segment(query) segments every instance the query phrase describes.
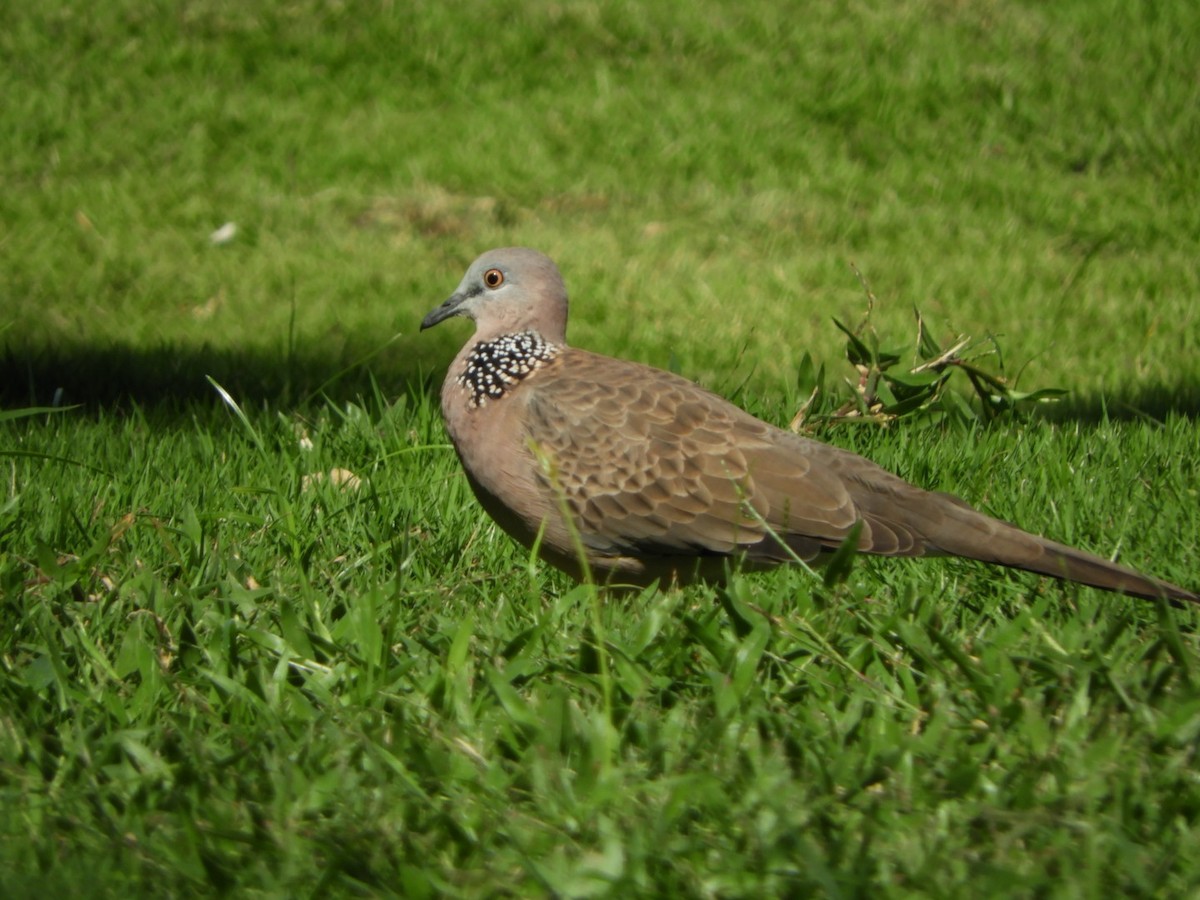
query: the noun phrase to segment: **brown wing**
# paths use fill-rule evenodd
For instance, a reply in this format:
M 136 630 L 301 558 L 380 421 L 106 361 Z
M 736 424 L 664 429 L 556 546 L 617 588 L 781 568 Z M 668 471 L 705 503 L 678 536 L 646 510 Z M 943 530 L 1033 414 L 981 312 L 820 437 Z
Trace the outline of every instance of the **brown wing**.
M 659 370 L 572 350 L 552 379 L 528 385 L 526 422 L 529 441 L 546 462 L 545 486 L 568 504 L 587 547 L 599 553 L 633 555 L 728 554 L 742 549 L 764 558 L 787 559 L 787 552 L 769 539 L 765 523 L 802 557 L 811 559 L 822 547 L 839 544 L 860 515 L 841 477 L 820 458 L 833 449 L 775 429 L 689 381 Z

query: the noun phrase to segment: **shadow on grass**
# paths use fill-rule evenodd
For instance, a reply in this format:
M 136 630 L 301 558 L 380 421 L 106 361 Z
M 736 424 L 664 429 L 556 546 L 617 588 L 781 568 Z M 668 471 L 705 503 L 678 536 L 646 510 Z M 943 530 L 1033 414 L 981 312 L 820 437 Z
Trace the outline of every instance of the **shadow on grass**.
M 1146 420 L 1162 421 L 1172 415 L 1193 419 L 1200 418 L 1200 383 L 1179 382 L 1173 385 L 1161 384 L 1143 386 L 1135 390 L 1108 394 L 1090 393 L 1069 395 L 1060 402 L 1048 408 L 1044 416 L 1052 421 L 1074 421 L 1094 423 L 1104 420 Z
M 291 354 L 263 349 L 226 349 L 165 346 L 149 349 L 118 345 L 79 345 L 21 351 L 9 346 L 0 351 L 0 408 L 79 405 L 87 409 L 121 409 L 133 406 L 162 411 L 185 408 L 199 402 L 220 400 L 206 376 L 215 380 L 241 403 L 300 408 L 321 397 L 340 402 L 373 393 L 376 387 L 389 397 L 426 384 L 432 385 L 455 351 L 446 341 L 405 339 L 380 349 L 362 342 L 348 342 L 332 349 L 317 343 L 299 347 Z
M 24 350 L 10 346 L 0 349 L 0 408 L 77 404 L 90 409 L 120 409 L 132 406 L 166 412 L 206 401 L 220 402 L 206 376 L 212 377 L 240 402 L 302 408 L 320 397 L 342 402 L 374 393 L 376 388 L 389 397 L 419 389 L 434 390 L 458 345 L 455 337 L 413 336 L 380 349 L 365 339 L 343 343 L 333 349 L 315 341 L 297 348 L 290 356 L 279 351 L 168 347 L 147 350 L 120 345 L 98 346 L 80 345 Z M 1193 418 L 1200 417 L 1200 383 L 1158 384 L 1123 393 L 1070 395 L 1043 413 L 1051 421 L 1162 420 L 1173 414 Z

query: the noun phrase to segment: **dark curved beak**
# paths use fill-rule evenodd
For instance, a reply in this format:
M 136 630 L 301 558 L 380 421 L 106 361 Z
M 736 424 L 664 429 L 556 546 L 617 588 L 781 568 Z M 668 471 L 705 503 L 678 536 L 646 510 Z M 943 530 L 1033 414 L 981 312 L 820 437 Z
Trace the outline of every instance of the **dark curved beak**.
M 462 304 L 467 298 L 465 294 L 455 293 L 439 306 L 427 314 L 420 324 L 420 330 L 422 331 L 458 314 Z

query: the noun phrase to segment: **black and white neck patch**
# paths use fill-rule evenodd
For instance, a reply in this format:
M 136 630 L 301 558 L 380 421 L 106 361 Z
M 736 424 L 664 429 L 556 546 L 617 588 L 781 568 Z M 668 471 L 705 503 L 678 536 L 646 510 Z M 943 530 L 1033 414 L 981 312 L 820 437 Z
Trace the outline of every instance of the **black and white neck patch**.
M 529 331 L 507 335 L 476 345 L 468 356 L 462 373 L 455 380 L 470 393 L 469 403 L 473 407 L 481 407 L 491 400 L 498 400 L 522 380 L 555 358 L 563 348 L 544 340 L 537 332 Z

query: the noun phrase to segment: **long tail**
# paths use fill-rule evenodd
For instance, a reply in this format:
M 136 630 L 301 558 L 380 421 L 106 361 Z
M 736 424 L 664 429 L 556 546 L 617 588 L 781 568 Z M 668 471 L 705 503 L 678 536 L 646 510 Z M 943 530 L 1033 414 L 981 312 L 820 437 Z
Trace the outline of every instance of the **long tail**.
M 1200 596 L 1174 584 L 1148 576 L 1090 553 L 1025 532 L 1014 526 L 987 516 L 965 505 L 954 504 L 959 509 L 947 517 L 946 527 L 931 537 L 931 542 L 944 552 L 1038 573 L 1136 597 L 1200 603 Z

